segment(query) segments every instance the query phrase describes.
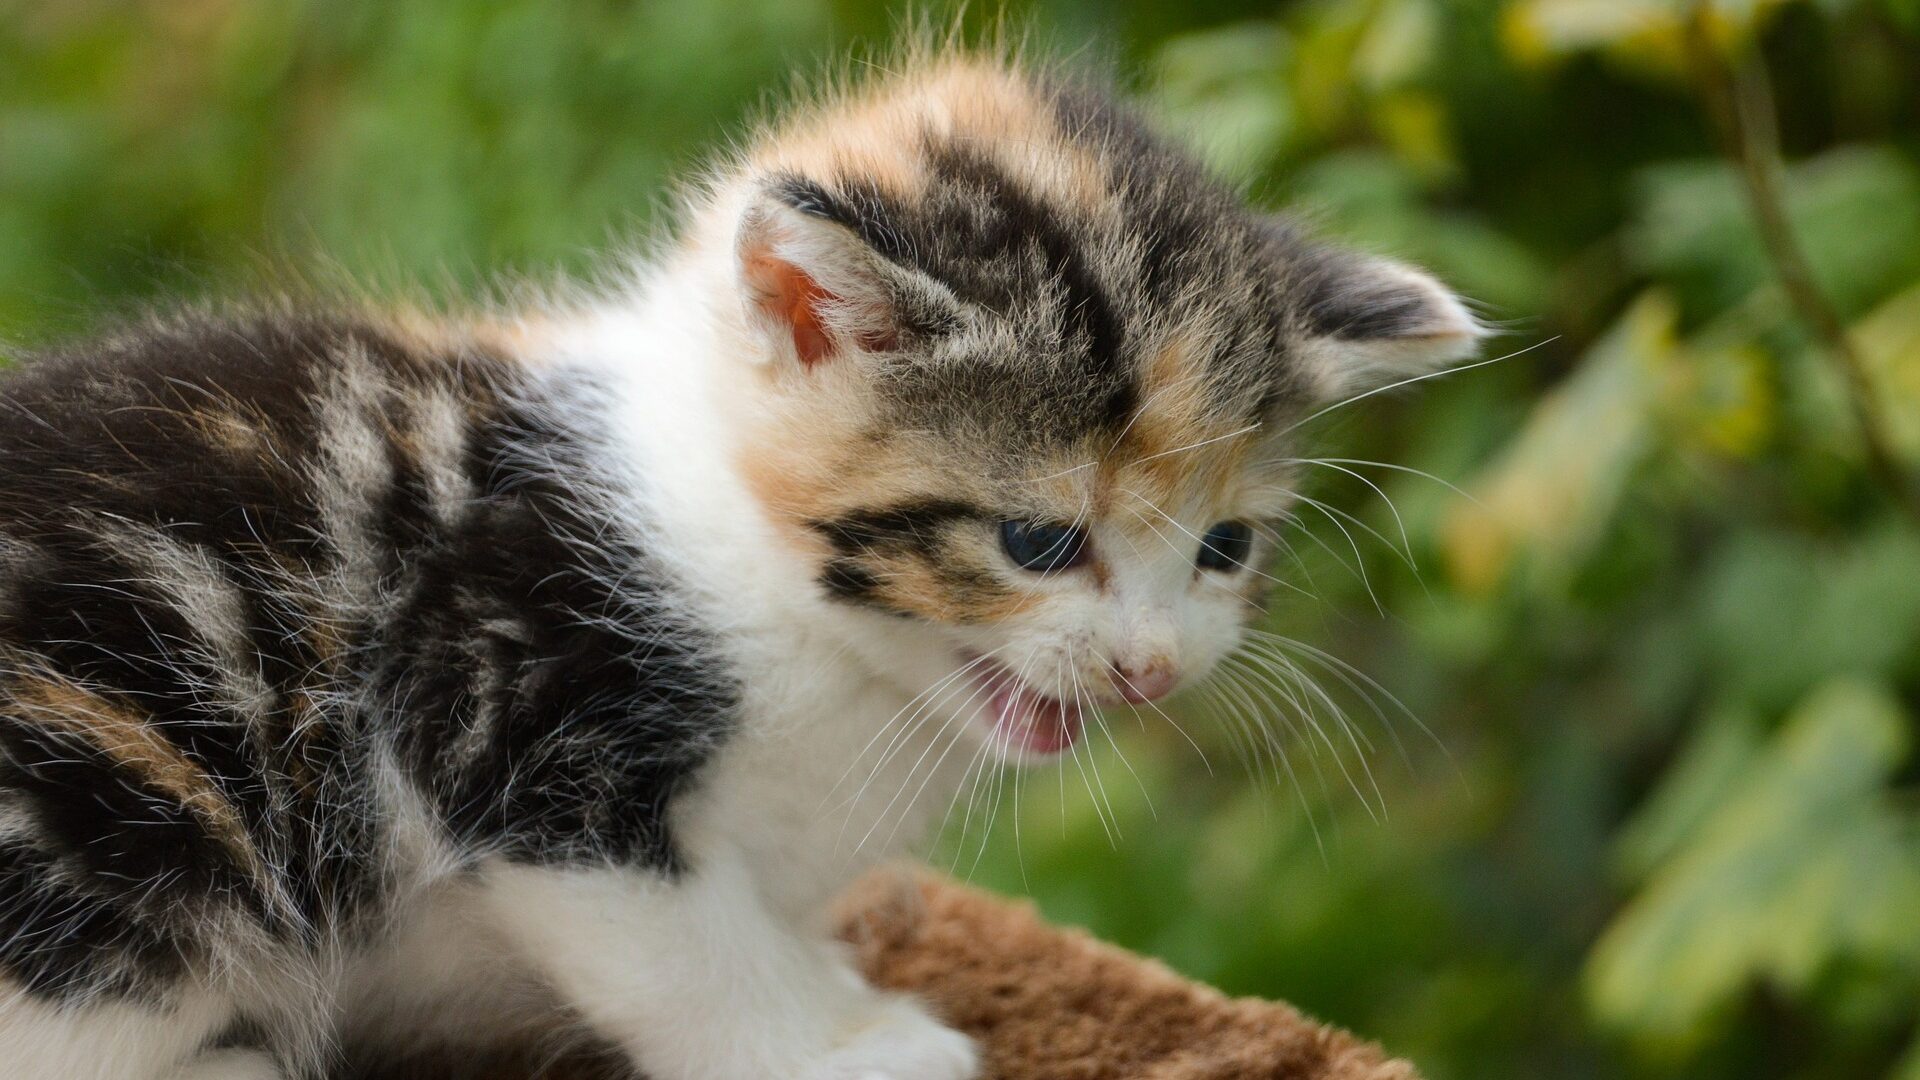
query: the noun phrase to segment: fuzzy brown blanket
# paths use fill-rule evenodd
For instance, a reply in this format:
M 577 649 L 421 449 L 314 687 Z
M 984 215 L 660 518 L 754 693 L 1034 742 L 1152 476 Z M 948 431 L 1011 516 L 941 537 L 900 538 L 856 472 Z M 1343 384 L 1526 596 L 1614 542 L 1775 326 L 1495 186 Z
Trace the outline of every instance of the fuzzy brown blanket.
M 949 1022 L 979 1039 L 989 1080 L 1420 1080 L 1411 1066 L 1344 1032 L 1315 1022 L 1283 1003 L 1231 998 L 1182 978 L 1162 965 L 1073 931 L 1046 924 L 1028 903 L 1010 901 L 924 872 L 889 869 L 860 883 L 841 902 L 842 935 L 853 945 L 862 968 L 877 985 L 916 993 Z M 613 1075 L 602 1062 L 562 1060 L 537 1067 L 499 1065 L 460 1074 L 494 1080 L 605 1080 Z M 445 1069 L 416 1067 L 382 1075 L 381 1080 L 447 1078 Z

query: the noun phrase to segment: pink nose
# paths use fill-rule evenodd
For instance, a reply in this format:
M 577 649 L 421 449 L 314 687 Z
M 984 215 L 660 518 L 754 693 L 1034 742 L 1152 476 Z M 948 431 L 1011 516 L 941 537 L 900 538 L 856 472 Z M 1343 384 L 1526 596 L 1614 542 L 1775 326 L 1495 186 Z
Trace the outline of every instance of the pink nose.
M 1112 681 L 1115 688 L 1124 700 L 1131 703 L 1142 703 L 1159 699 L 1172 692 L 1180 678 L 1176 665 L 1164 659 L 1155 659 L 1142 666 L 1119 663 L 1112 665 Z

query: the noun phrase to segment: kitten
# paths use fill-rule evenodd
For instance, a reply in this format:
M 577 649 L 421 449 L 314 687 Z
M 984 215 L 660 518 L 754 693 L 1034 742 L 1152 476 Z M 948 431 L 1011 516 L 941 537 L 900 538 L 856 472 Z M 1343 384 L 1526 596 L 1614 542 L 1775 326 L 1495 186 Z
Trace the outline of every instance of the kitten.
M 1154 701 L 1208 674 L 1259 610 L 1271 523 L 1286 513 L 1293 427 L 1327 405 L 1467 356 L 1482 332 L 1460 303 L 1419 270 L 1319 243 L 1239 202 L 1121 107 L 1080 85 L 996 59 L 947 54 L 838 92 L 761 133 L 690 201 L 678 239 L 622 285 L 592 299 L 463 326 L 331 311 L 175 318 L 38 357 L 0 379 L 0 1059 L 6 1076 L 52 1080 L 306 1080 L 335 1067 L 343 1046 L 371 1055 L 514 1040 L 570 1017 L 658 1080 L 875 1077 L 956 1080 L 975 1074 L 975 1050 L 917 1003 L 866 987 L 824 936 L 823 904 L 860 869 L 926 833 L 981 748 L 1018 762 L 1052 758 L 1086 737 L 1089 709 Z

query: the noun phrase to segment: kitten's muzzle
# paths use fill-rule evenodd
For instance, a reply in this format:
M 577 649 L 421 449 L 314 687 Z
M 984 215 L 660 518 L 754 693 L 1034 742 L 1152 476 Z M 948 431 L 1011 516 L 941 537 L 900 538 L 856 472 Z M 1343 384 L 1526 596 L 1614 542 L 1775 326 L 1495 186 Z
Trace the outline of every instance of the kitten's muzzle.
M 1110 676 L 1115 690 L 1125 702 L 1136 704 L 1154 701 L 1167 696 L 1179 685 L 1181 676 L 1177 664 L 1165 657 L 1155 657 L 1142 664 L 1119 662 L 1110 664 Z

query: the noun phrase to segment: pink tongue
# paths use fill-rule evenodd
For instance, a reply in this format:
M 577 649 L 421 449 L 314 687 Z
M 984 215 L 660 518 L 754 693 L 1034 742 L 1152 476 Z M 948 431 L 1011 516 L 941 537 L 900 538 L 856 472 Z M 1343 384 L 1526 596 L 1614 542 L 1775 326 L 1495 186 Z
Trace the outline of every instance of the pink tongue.
M 1007 740 L 1026 750 L 1037 753 L 1057 753 L 1073 744 L 1079 733 L 1082 721 L 1082 709 L 1057 700 L 1033 694 L 1023 687 L 1003 687 L 995 692 L 996 727 Z

